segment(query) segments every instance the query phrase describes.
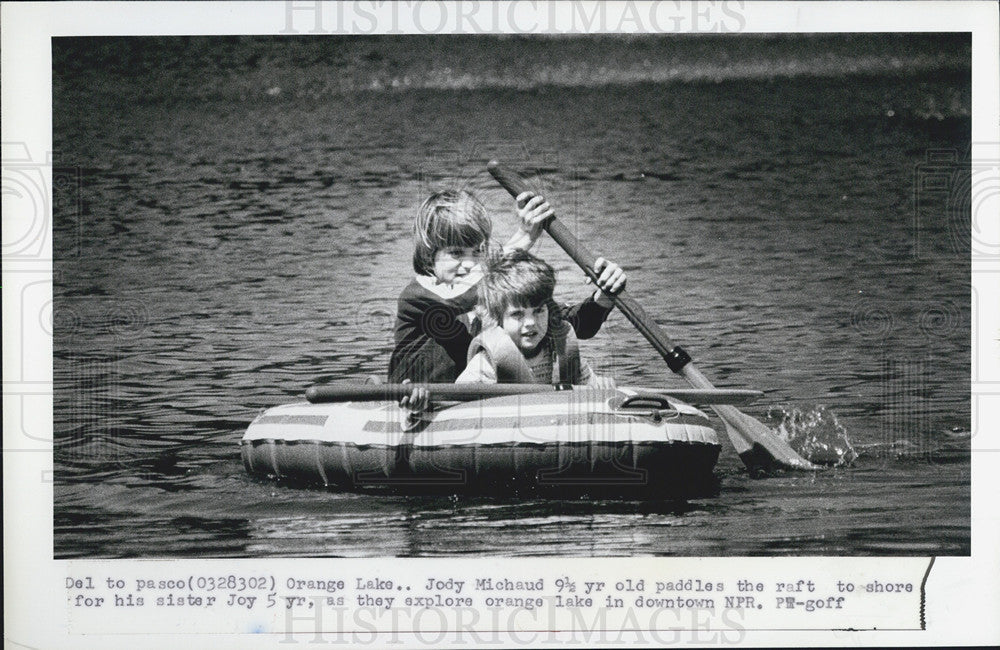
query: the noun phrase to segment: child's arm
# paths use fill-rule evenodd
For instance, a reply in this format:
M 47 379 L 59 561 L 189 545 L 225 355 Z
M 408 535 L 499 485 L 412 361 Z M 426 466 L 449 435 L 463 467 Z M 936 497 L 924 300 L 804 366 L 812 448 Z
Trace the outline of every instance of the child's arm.
M 597 304 L 609 310 L 613 308 L 614 303 L 609 296 L 616 294 L 625 288 L 627 281 L 627 276 L 622 268 L 617 264 L 600 256 L 595 262 L 594 270 L 599 276 L 596 283 L 598 288 L 593 297 Z M 586 282 L 591 282 L 588 275 Z
M 627 278 L 625 272 L 615 263 L 599 257 L 594 267 L 599 276 L 597 285 L 602 288 L 577 305 L 563 307 L 562 318 L 571 324 L 576 334 L 577 338 L 582 340 L 594 337 L 601 328 L 613 308 L 614 304 L 605 292 L 616 293 L 624 289 Z
M 480 351 L 471 358 L 465 369 L 456 379 L 455 383 L 486 383 L 493 384 L 497 383 L 497 378 L 496 371 L 486 354 Z
M 528 251 L 541 235 L 544 223 L 547 219 L 554 215 L 554 211 L 541 195 L 537 195 L 532 192 L 523 192 L 516 198 L 521 225 L 504 246 L 505 251 L 517 249 Z

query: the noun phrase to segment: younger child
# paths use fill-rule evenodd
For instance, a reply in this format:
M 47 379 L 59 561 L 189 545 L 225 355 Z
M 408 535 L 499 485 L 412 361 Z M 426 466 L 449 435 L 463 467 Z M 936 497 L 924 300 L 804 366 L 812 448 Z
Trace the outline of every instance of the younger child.
M 469 317 L 476 304 L 476 291 L 471 291 L 482 278 L 481 259 L 490 247 L 491 223 L 483 205 L 473 194 L 464 190 L 446 190 L 432 194 L 422 205 L 414 223 L 415 248 L 412 265 L 417 275 L 399 296 L 394 334 L 395 344 L 389 367 L 389 382 L 396 383 L 410 381 L 417 383 L 452 383 L 465 368 L 472 336 L 469 330 Z M 554 213 L 543 197 L 526 192 L 516 198 L 521 225 L 505 249 L 512 250 L 529 248 L 540 235 L 542 224 Z M 614 305 L 599 290 L 595 296 L 572 308 L 553 307 L 553 314 L 570 323 L 579 338 L 591 338 L 600 328 Z M 600 275 L 597 283 L 600 289 L 614 292 L 624 285 L 625 275 L 619 266 L 599 258 L 595 269 Z
M 467 365 L 456 381 L 487 383 L 562 383 L 614 387 L 614 381 L 596 376 L 580 355 L 576 336 L 554 302 L 555 274 L 551 266 L 527 252 L 515 250 L 504 255 L 492 265 L 479 286 L 480 307 L 494 324 L 485 328 L 470 344 Z

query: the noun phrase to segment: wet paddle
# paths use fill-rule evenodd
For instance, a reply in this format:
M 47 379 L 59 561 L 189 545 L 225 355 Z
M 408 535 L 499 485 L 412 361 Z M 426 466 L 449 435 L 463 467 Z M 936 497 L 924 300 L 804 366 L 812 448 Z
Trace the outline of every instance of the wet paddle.
M 729 438 L 741 459 L 752 475 L 758 475 L 776 468 L 818 469 L 818 467 L 801 456 L 767 426 L 730 405 L 712 405 L 713 409 L 724 423 Z M 713 389 L 711 382 L 694 366 L 689 355 L 672 341 L 656 323 L 626 291 L 610 296 L 618 308 L 662 356 L 671 370 L 685 378 L 694 388 Z M 557 217 L 551 217 L 545 227 L 548 233 L 595 283 L 598 278 L 593 269 L 597 257 L 587 249 Z M 524 178 L 500 165 L 496 160 L 488 162 L 487 170 L 515 198 L 523 192 L 531 190 Z
M 468 401 L 493 397 L 570 390 L 588 390 L 586 386 L 554 386 L 550 384 L 424 384 L 430 393 L 433 400 Z M 310 387 L 306 392 L 307 401 L 314 403 L 352 401 L 396 401 L 411 394 L 416 384 L 361 384 L 344 382 Z M 680 389 L 658 390 L 621 388 L 634 396 L 666 397 L 695 404 L 746 404 L 762 396 L 761 391 L 741 389 Z

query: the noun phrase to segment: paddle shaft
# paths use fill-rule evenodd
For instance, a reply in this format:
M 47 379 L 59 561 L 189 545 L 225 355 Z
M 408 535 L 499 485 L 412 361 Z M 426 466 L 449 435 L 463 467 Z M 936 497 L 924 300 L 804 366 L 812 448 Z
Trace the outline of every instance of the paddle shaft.
M 803 458 L 766 426 L 730 405 L 712 405 L 713 409 L 723 421 L 730 439 L 741 459 L 753 475 L 759 474 L 763 468 L 780 467 L 811 469 L 817 467 Z M 700 389 L 714 389 L 713 385 L 693 364 L 689 355 L 672 341 L 634 299 L 624 290 L 609 296 L 619 309 L 650 343 L 664 359 L 671 370 L 682 376 L 693 386 Z M 547 221 L 545 228 L 550 235 L 595 283 L 598 277 L 594 269 L 597 257 L 584 247 L 562 222 L 553 216 Z M 520 176 L 502 168 L 497 161 L 489 161 L 487 168 L 497 181 L 515 198 L 522 193 L 531 189 Z
M 313 403 L 347 401 L 396 401 L 410 395 L 417 386 L 425 387 L 430 391 L 434 399 L 442 399 L 456 401 L 468 401 L 491 397 L 547 392 L 553 392 L 559 388 L 553 385 L 539 384 L 395 384 L 352 384 L 343 383 L 309 387 L 306 392 L 306 399 Z
M 571 390 L 587 390 L 591 387 L 544 384 L 470 384 L 420 384 L 419 386 L 427 389 L 433 400 L 442 401 L 469 401 L 494 397 Z M 353 401 L 395 401 L 410 395 L 417 384 L 363 384 L 343 382 L 311 387 L 306 391 L 307 400 L 314 403 Z M 700 389 L 674 389 L 658 390 L 622 388 L 618 390 L 628 396 L 657 398 L 664 397 L 697 404 L 741 404 L 751 402 L 763 395 L 760 391 L 745 389 L 704 390 Z
M 683 375 L 682 370 L 690 359 L 655 323 L 636 300 L 630 296 L 625 288 L 609 297 L 626 317 L 654 347 L 673 371 Z M 545 224 L 546 231 L 596 284 L 599 276 L 594 270 L 597 259 L 596 255 L 586 248 L 560 220 L 553 215 Z M 488 170 L 501 185 L 515 198 L 522 193 L 531 189 L 521 177 L 509 172 L 492 160 L 488 165 Z M 702 388 L 712 388 L 709 384 L 698 386 Z

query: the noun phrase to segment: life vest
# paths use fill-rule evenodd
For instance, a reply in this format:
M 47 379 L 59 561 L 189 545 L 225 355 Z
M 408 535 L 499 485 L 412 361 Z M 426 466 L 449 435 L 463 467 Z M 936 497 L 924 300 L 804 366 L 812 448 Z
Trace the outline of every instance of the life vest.
M 495 370 L 498 383 L 536 383 L 540 380 L 534 377 L 524 356 L 507 334 L 498 326 L 485 327 L 472 341 L 468 353 L 467 360 L 471 361 L 476 354 L 483 352 Z M 551 383 L 579 383 L 581 365 L 578 341 L 569 323 L 561 322 L 556 325 L 551 325 L 542 345 L 552 344 L 553 361 Z

